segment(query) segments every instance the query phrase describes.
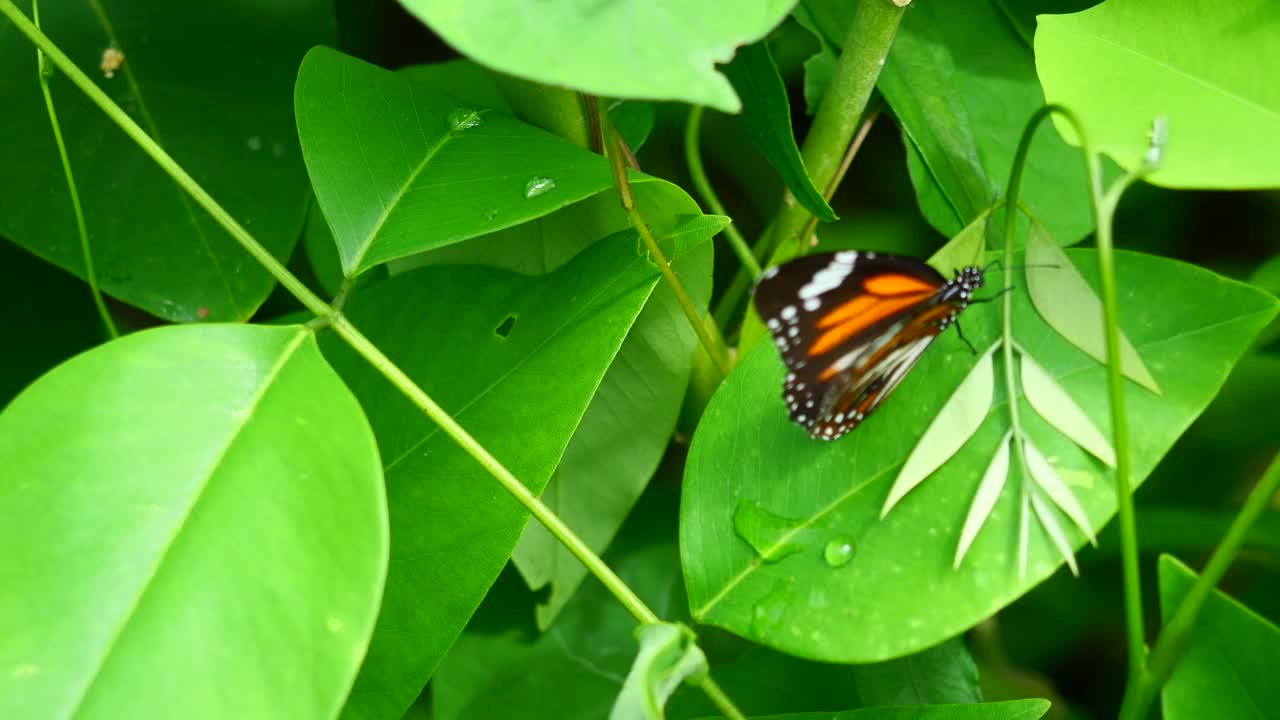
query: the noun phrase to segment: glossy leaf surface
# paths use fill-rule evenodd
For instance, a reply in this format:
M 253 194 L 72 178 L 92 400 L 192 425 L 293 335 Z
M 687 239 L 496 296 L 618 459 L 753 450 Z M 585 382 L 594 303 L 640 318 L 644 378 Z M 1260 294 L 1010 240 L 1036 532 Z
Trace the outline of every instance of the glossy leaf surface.
M 0 559 L 0 715 L 7 717 L 116 718 L 125 709 L 141 717 L 336 717 L 360 665 L 377 615 L 388 558 L 387 514 L 379 459 L 371 430 L 354 398 L 321 357 L 311 332 L 301 327 L 213 326 L 161 328 L 131 335 L 75 357 L 35 382 L 0 415 L 0 541 L 7 550 Z

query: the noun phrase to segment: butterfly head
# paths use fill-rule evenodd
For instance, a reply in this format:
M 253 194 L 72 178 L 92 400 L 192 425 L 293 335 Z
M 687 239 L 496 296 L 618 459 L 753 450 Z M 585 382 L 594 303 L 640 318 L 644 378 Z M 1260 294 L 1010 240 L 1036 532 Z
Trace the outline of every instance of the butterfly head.
M 984 273 L 982 269 L 975 266 L 966 266 L 958 271 L 949 284 L 954 290 L 962 306 L 967 305 L 974 293 L 984 285 Z

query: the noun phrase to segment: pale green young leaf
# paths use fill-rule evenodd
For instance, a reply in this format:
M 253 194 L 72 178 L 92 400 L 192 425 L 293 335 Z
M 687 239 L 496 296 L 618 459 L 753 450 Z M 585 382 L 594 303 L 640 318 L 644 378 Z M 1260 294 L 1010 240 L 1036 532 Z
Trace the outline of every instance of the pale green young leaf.
M 1035 515 L 1050 540 L 1060 553 L 1073 574 L 1078 576 L 1079 572 L 1071 544 L 1058 521 L 1054 511 L 1040 496 L 1037 491 L 1028 491 L 1028 496 Z
M 664 708 L 669 698 L 682 682 L 704 675 L 707 671 L 707 661 L 692 632 L 688 627 L 678 623 L 654 623 L 640 626 L 635 633 L 640 647 L 626 680 L 610 713 L 609 720 L 661 720 L 665 717 Z
M 1045 371 L 1027 352 L 1020 352 L 1021 384 L 1024 396 L 1033 409 L 1053 427 L 1109 466 L 1114 468 L 1116 461 L 1114 451 L 1107 439 L 1083 410 L 1050 374 Z
M 1105 336 L 1102 306 L 1095 292 L 1066 254 L 1049 238 L 1045 229 L 1037 223 L 1033 223 L 1027 240 L 1026 267 L 1028 291 L 1037 311 L 1051 327 L 1074 345 L 1100 362 L 1106 362 Z M 1158 395 L 1161 389 L 1121 327 L 1120 336 L 1121 366 L 1125 376 Z M 1130 293 L 1121 298 L 1120 302 L 1145 303 L 1140 296 Z
M 953 566 L 958 568 L 973 541 L 992 510 L 1004 486 L 1008 474 L 1010 447 L 1012 432 L 1008 432 L 1002 440 L 985 471 L 966 516 L 957 547 Z
M 987 225 L 990 217 L 990 210 L 982 212 L 929 258 L 928 264 L 945 276 L 950 276 L 958 270 L 968 266 L 980 264 L 986 244 Z
M 992 345 L 984 354 L 933 419 L 904 463 L 881 509 L 881 517 L 886 516 L 896 503 L 956 453 L 969 439 L 983 422 L 991 407 L 994 390 L 994 377 L 992 354 L 996 346 Z
M 1023 444 L 1027 469 L 1033 481 L 1074 524 L 1080 529 L 1093 545 L 1097 546 L 1097 541 L 1086 512 L 1072 492 L 1062 480 L 1053 466 L 1029 438 L 1024 436 Z

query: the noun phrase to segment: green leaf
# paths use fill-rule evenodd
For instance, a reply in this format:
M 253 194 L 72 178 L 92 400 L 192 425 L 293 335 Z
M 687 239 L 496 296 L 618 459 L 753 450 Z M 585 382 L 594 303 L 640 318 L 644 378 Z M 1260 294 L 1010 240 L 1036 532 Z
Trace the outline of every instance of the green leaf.
M 606 716 L 621 688 L 635 652 L 633 617 L 595 579 L 589 579 L 544 634 L 535 634 L 518 618 L 527 617 L 528 604 L 520 607 L 494 589 L 482 610 L 501 609 L 502 626 L 479 623 L 480 613 L 450 651 L 432 680 L 437 720 L 538 720 L 553 716 L 559 720 L 595 720 Z M 741 709 L 753 715 L 864 705 L 978 702 L 977 667 L 961 641 L 951 641 L 918 654 L 885 663 L 855 666 L 812 663 L 755 646 L 707 647 L 716 680 Z M 675 503 L 673 478 L 659 478 L 641 500 L 605 556 L 606 563 L 661 617 L 683 619 L 685 604 L 675 543 Z M 717 708 L 696 688 L 683 687 L 671 698 L 666 716 L 678 720 L 715 713 Z
M 348 692 L 372 632 L 387 567 L 387 514 L 377 449 L 359 405 L 319 354 L 312 333 L 300 327 L 218 326 L 168 327 L 137 333 L 79 355 L 43 376 L 0 414 L 1 523 L 0 593 L 0 717 L 114 718 L 126 711 L 140 717 L 335 717 Z
M 601 241 L 555 273 L 534 278 L 476 266 L 429 267 L 400 275 L 356 293 L 349 304 L 350 320 L 534 493 L 542 491 L 606 371 L 657 281 L 657 269 L 636 252 L 635 234 L 629 231 Z M 374 427 L 385 464 L 394 541 L 388 583 L 374 640 L 344 716 L 352 718 L 394 716 L 409 707 L 504 565 L 527 521 L 527 513 L 464 451 L 349 348 L 336 342 L 323 346 L 363 404 Z
M 1075 559 L 1071 541 L 1067 538 L 1056 518 L 1054 510 L 1043 500 L 1038 492 L 1030 491 L 1026 493 L 1032 508 L 1041 528 L 1044 530 L 1050 541 L 1060 554 L 1074 576 L 1079 576 L 1079 570 Z
M 991 0 L 973 3 L 921 2 L 908 7 L 877 84 L 903 130 L 911 174 L 923 215 L 942 233 L 951 237 L 976 218 L 1004 193 L 1018 142 L 1029 117 L 1044 103 L 1030 48 L 1021 40 Z M 1019 196 L 1062 243 L 1069 245 L 1079 241 L 1093 229 L 1085 167 L 1081 154 L 1048 130 L 1040 131 L 1032 147 Z M 853 6 L 831 0 L 812 0 L 806 3 L 830 42 L 844 41 Z
M 346 275 L 353 276 L 383 262 L 523 223 L 612 187 L 611 173 L 604 158 L 498 112 L 485 112 L 413 83 L 410 77 L 377 68 L 326 48 L 315 48 L 304 58 L 296 88 L 298 131 L 318 201 L 334 233 Z
M 779 394 L 784 371 L 774 348 L 763 344 L 742 358 L 709 405 L 690 447 L 681 508 L 681 549 L 693 618 L 803 657 L 838 662 L 868 662 L 904 655 L 965 631 L 1027 591 L 1061 565 L 1061 556 L 1044 535 L 1030 534 L 1028 572 L 1022 577 L 1016 563 L 1019 483 L 1008 483 L 958 571 L 951 568 L 964 517 L 995 448 L 1009 430 L 1007 399 L 1000 387 L 987 419 L 964 447 L 882 520 L 878 517 L 893 480 L 923 431 L 977 361 L 959 339 L 948 332 L 935 341 L 891 398 L 855 431 L 833 443 L 816 442 L 788 419 Z M 1125 389 L 1130 421 L 1138 428 L 1130 451 L 1135 484 L 1139 483 L 1210 400 L 1253 337 L 1276 314 L 1276 300 L 1247 286 L 1178 262 L 1129 253 L 1117 253 L 1121 324 L 1164 388 L 1162 396 L 1129 384 Z M 1105 368 L 1049 329 L 1032 307 L 1021 283 L 1014 283 L 1013 338 L 1072 397 L 1105 434 L 1109 432 Z M 1021 414 L 1023 430 L 1049 459 L 1082 504 L 1093 528 L 1101 528 L 1115 510 L 1115 496 L 1109 470 L 1026 408 Z M 800 522 L 793 531 L 803 547 L 776 562 L 766 562 L 735 532 L 734 515 L 742 505 L 756 505 Z M 1000 332 L 998 306 L 972 306 L 962 317 L 966 335 L 977 347 L 989 346 Z M 838 539 L 857 548 L 851 560 L 834 568 L 824 558 L 825 545 Z M 1071 251 L 1067 256 L 1091 279 L 1097 262 L 1092 251 Z M 1076 547 L 1085 537 L 1066 531 Z M 992 287 L 1003 281 L 993 272 Z
M 558 269 L 599 239 L 631 227 L 631 220 L 618 201 L 611 185 L 606 191 L 522 224 L 390 262 L 388 266 L 393 274 L 428 265 L 445 264 L 482 264 L 531 275 L 544 274 Z M 703 233 L 700 223 L 727 224 L 728 219 L 721 216 L 702 216 L 697 205 L 682 188 L 664 180 L 634 173 L 631 178 L 633 198 L 647 225 L 657 238 L 670 237 L 677 232 Z
M 1069 258 L 1047 235 L 1045 229 L 1037 223 L 1033 223 L 1026 244 L 1027 283 L 1031 299 L 1043 319 L 1058 333 L 1099 362 L 1106 362 L 1105 333 L 1101 301 Z M 1122 325 L 1119 336 L 1121 365 L 1124 375 L 1152 392 L 1159 394 L 1161 389 L 1127 336 Z M 1119 301 L 1123 303 L 1148 304 L 1148 300 L 1139 295 L 1129 293 Z
M 1028 353 L 1020 353 L 1020 361 L 1022 390 L 1029 405 L 1049 424 L 1110 467 L 1116 467 L 1115 453 L 1110 443 L 1084 411 L 1040 365 Z
M 991 512 L 1000 496 L 1008 475 L 1010 447 L 1012 435 L 1011 431 L 1004 436 L 992 457 L 974 494 L 972 503 L 966 516 L 957 546 L 953 567 L 958 568 L 972 543 Z
M 334 42 L 332 4 L 316 0 L 300 0 L 266 15 L 257 6 L 225 0 L 193 5 L 107 0 L 95 3 L 44 2 L 41 26 L 82 69 L 275 256 L 286 259 L 300 234 L 309 191 L 296 140 L 289 90 L 299 59 L 313 44 Z M 62 74 L 54 74 L 49 84 L 84 209 L 98 281 L 103 292 L 169 321 L 246 320 L 270 294 L 274 281 L 242 248 Z M 0 134 L 0 235 L 82 278 L 86 273 L 64 174 L 37 79 L 35 47 L 6 20 L 0 19 L 0 107 L 4 108 L 5 133 Z M 106 47 L 123 52 L 124 63 L 109 78 L 99 69 Z M 29 17 L 30 2 L 18 2 Z
M 886 516 L 898 501 L 951 458 L 979 428 L 990 412 L 994 391 L 994 375 L 992 359 L 993 345 L 981 358 L 936 415 L 922 435 L 898 474 L 881 510 L 881 517 Z
M 967 705 L 932 705 L 916 707 L 873 707 L 834 713 L 829 712 L 813 713 L 793 713 L 769 716 L 766 720 L 1034 720 L 1043 716 L 1050 707 L 1050 701 L 1039 699 L 1018 700 Z
M 707 672 L 707 659 L 696 643 L 696 637 L 688 627 L 673 623 L 645 624 L 635 630 L 640 649 L 610 715 L 610 720 L 663 720 L 666 702 L 681 683 L 692 678 L 704 676 Z
M 1270 75 L 1280 64 L 1280 6 L 1261 0 L 1227 4 L 1194 0 L 1159 7 L 1141 0 L 1111 0 L 1074 15 L 1041 15 L 1035 43 L 1036 66 L 1049 101 L 1069 107 L 1079 116 L 1094 150 L 1104 152 L 1130 171 L 1140 166 L 1147 150 L 1152 123 L 1158 117 L 1168 118 L 1168 143 L 1157 171 L 1144 178 L 1157 185 L 1184 188 L 1247 188 L 1280 186 L 1280 144 L 1267 140 L 1280 134 L 1280 87 Z M 1061 134 L 1074 142 L 1076 131 L 1059 118 L 1054 118 Z
M 793 16 L 798 23 L 812 34 L 818 43 L 818 49 L 804 63 L 804 93 L 807 115 L 814 115 L 830 83 L 837 61 L 837 54 L 834 47 L 826 40 L 807 6 L 802 2 L 793 10 Z
M 1096 537 L 1090 525 L 1086 512 L 1049 461 L 1028 437 L 1023 439 L 1027 468 L 1032 480 L 1075 525 L 1080 529 L 1093 545 L 1097 545 Z
M 1210 717 L 1235 718 L 1270 717 L 1280 705 L 1280 687 L 1276 684 L 1273 669 L 1280 665 L 1280 628 L 1220 591 L 1214 589 L 1205 601 L 1180 657 L 1163 689 L 1163 713 L 1166 720 L 1185 720 Z M 1159 588 L 1162 619 L 1167 623 L 1197 578 L 1186 565 L 1169 555 L 1161 555 L 1159 565 Z
M 541 499 L 597 553 L 607 547 L 656 469 L 670 439 L 685 392 L 697 338 L 669 286 L 663 283 L 655 290 L 601 382 Z M 512 561 L 533 590 L 550 584 L 550 592 L 536 610 L 539 629 L 546 629 L 587 576 L 586 568 L 539 523 L 529 523 L 513 553 Z M 696 306 L 705 312 L 710 290 L 712 247 L 708 244 L 673 265 Z M 719 223 L 707 226 L 701 216 L 689 224 L 703 225 L 699 238 L 705 240 L 719 231 Z
M 485 66 L 523 78 L 603 96 L 681 101 L 711 106 L 726 112 L 737 112 L 741 105 L 728 82 L 712 65 L 729 61 L 736 46 L 756 41 L 784 19 L 795 0 L 753 0 L 736 4 L 732 13 L 721 12 L 721 8 L 692 4 L 657 5 L 639 0 L 626 0 L 606 6 L 556 5 L 540 7 L 536 13 L 517 0 L 448 1 L 402 0 L 403 5 L 458 51 Z
M 744 104 L 738 121 L 745 135 L 778 172 L 795 199 L 821 221 L 833 223 L 837 218 L 819 189 L 815 187 L 806 170 L 794 137 L 786 89 L 770 54 L 767 43 L 759 42 L 739 49 L 732 63 L 723 68 Z

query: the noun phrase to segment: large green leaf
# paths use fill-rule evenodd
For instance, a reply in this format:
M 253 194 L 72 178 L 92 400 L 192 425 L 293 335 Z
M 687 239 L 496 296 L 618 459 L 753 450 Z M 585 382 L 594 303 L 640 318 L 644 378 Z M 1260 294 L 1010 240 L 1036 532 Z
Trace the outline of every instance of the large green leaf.
M 543 499 L 594 551 L 606 548 L 655 471 L 671 436 L 685 393 L 697 338 L 671 290 L 665 283 L 655 290 L 608 370 L 543 495 Z M 537 609 L 538 626 L 545 630 L 587 576 L 586 568 L 538 523 L 528 524 L 512 558 L 532 589 L 550 585 L 549 593 Z M 711 287 L 711 248 L 709 244 L 674 264 L 696 306 L 705 313 Z
M 758 40 L 784 18 L 796 0 L 752 0 L 736 3 L 731 13 L 718 6 L 695 3 L 657 4 L 636 0 L 625 0 L 605 5 L 563 4 L 542 5 L 535 11 L 518 0 L 401 0 L 402 4 L 460 52 L 483 65 L 523 78 L 605 96 L 685 101 L 735 113 L 741 106 L 729 83 L 712 65 L 729 61 L 736 46 Z
M 1231 718 L 1274 718 L 1280 705 L 1280 687 L 1275 683 L 1274 669 L 1280 666 L 1280 628 L 1216 589 L 1206 600 L 1170 677 L 1163 688 L 1163 709 L 1166 720 L 1187 720 L 1212 717 Z M 1166 623 L 1196 580 L 1196 574 L 1172 556 L 1164 555 L 1159 560 L 1159 588 L 1162 617 Z
M 1044 101 L 1036 75 L 1032 53 L 991 0 L 966 3 L 925 2 L 909 5 L 877 84 L 901 125 L 908 151 L 908 165 L 922 212 L 932 225 L 947 236 L 955 235 L 1003 194 L 1023 127 Z M 1084 237 L 1092 228 L 1084 162 L 1078 150 L 1067 145 L 1051 131 L 1037 133 L 1019 195 L 1058 241 L 1069 246 Z M 832 0 L 806 0 L 828 40 L 844 39 L 852 6 Z
M 405 74 L 389 72 L 326 48 L 315 48 L 303 61 L 296 88 L 298 130 L 317 199 L 334 233 L 346 275 L 354 275 L 386 261 L 517 225 L 588 197 L 613 185 L 607 161 L 602 157 L 499 112 L 491 112 L 451 98 Z
M 874 707 L 835 713 L 793 713 L 769 716 L 759 720 L 1034 720 L 1043 716 L 1050 708 L 1050 701 L 1039 699 L 1024 699 L 1011 701 L 987 703 L 976 705 L 937 705 L 918 707 Z
M 335 717 L 352 683 L 372 631 L 387 567 L 388 533 L 380 464 L 372 433 L 357 403 L 321 357 L 311 332 L 301 327 L 217 326 L 164 328 L 131 335 L 69 360 L 33 384 L 0 415 L 0 545 L 0 666 L 0 716 L 13 718 L 228 717 Z
M 298 61 L 311 45 L 334 41 L 332 6 L 321 0 L 299 0 L 265 13 L 253 4 L 224 0 L 192 5 L 155 1 L 104 0 L 92 3 L 43 2 L 41 24 L 45 32 L 274 255 L 287 257 L 299 234 L 309 191 L 297 143 L 289 91 Z M 176 321 L 248 319 L 274 286 L 270 276 L 62 74 L 55 73 L 50 84 L 86 218 L 97 275 L 104 292 L 163 318 Z M 55 264 L 84 277 L 84 262 L 63 172 L 38 84 L 34 46 L 8 22 L 0 19 L 0 107 L 4 108 L 5 133 L 0 134 L 0 233 Z M 99 68 L 106 47 L 123 52 L 124 63 L 108 77 Z
M 778 172 L 795 199 L 819 219 L 830 223 L 837 218 L 819 189 L 815 187 L 806 170 L 793 133 L 787 92 L 765 41 L 740 48 L 732 63 L 725 66 L 724 70 L 744 103 L 738 119 L 745 135 Z
M 1168 141 L 1159 169 L 1147 177 L 1150 182 L 1164 186 L 1234 188 L 1280 186 L 1280 143 L 1266 140 L 1280 135 L 1280 84 L 1273 80 L 1280 67 L 1280 5 L 1264 0 L 1223 3 L 1201 0 L 1156 4 L 1138 0 L 1112 0 L 1073 15 L 1041 16 L 1035 42 L 1037 68 L 1048 99 L 1076 111 L 1094 148 L 1110 155 L 1119 165 L 1132 169 L 1142 162 L 1155 118 L 1167 117 Z M 1065 137 L 1076 138 L 1075 130 L 1060 119 L 1054 120 Z
M 636 622 L 601 584 L 590 579 L 545 633 L 536 636 L 514 619 L 529 612 L 506 596 L 490 596 L 485 608 L 502 606 L 503 628 L 471 627 L 459 639 L 432 680 L 437 720 L 485 720 L 489 718 L 583 720 L 607 717 L 638 647 L 633 637 Z M 718 652 L 708 647 L 712 675 L 741 709 L 756 714 L 889 704 L 967 703 L 979 701 L 976 669 L 962 643 L 954 641 L 913 656 L 879 664 L 847 666 L 809 662 L 757 647 L 735 647 Z M 672 485 L 656 485 L 641 500 L 605 559 L 661 618 L 685 618 L 684 597 L 674 536 L 674 502 Z M 715 713 L 715 708 L 698 690 L 686 688 L 677 692 L 668 707 L 668 718 L 691 718 Z
M 1041 532 L 1031 533 L 1029 573 L 1022 577 L 1015 561 L 1021 478 L 1010 478 L 959 570 L 952 570 L 953 554 L 969 504 L 993 454 L 1010 428 L 1004 383 L 997 383 L 995 400 L 984 422 L 963 448 L 881 520 L 880 511 L 895 475 L 932 417 L 978 359 L 949 332 L 938 339 L 890 399 L 858 429 L 834 443 L 817 442 L 788 420 L 779 393 L 783 371 L 775 349 L 762 345 L 742 359 L 711 402 L 691 446 L 681 510 L 681 548 L 694 618 L 798 655 L 832 661 L 871 661 L 904 655 L 964 631 L 1026 591 L 1058 568 L 1063 559 Z M 1121 252 L 1117 257 L 1122 327 L 1164 390 L 1159 396 L 1131 383 L 1125 388 L 1132 426 L 1143 428 L 1132 437 L 1133 480 L 1139 483 L 1211 398 L 1254 335 L 1276 313 L 1276 301 L 1253 288 L 1174 261 Z M 1014 339 L 1108 437 L 1109 428 L 1104 367 L 1048 328 L 1030 305 L 1019 277 L 1014 292 Z M 1112 515 L 1115 505 L 1111 475 L 1104 465 L 1063 436 L 1019 398 L 1023 430 L 1069 486 L 1096 530 Z M 998 334 L 998 308 L 991 304 L 972 308 L 960 318 L 967 337 L 980 349 L 989 347 Z M 1067 253 L 1092 284 L 1097 261 L 1093 252 Z M 1070 530 L 1071 545 L 1083 544 L 1085 536 Z M 774 519 L 768 524 L 744 522 L 760 516 Z
M 352 276 L 380 263 L 402 257 L 399 270 L 435 263 L 493 263 L 529 274 L 546 273 L 561 266 L 589 244 L 631 224 L 611 191 L 612 181 L 607 162 L 602 157 L 517 120 L 491 75 L 471 62 L 454 62 L 413 66 L 393 74 L 323 47 L 308 55 L 299 74 L 297 97 L 300 136 L 328 227 L 308 227 L 308 253 L 328 266 L 322 233 L 337 245 L 343 271 Z M 688 196 L 673 185 L 635 173 L 637 201 L 647 221 L 660 233 L 673 226 L 672 209 Z M 631 126 L 629 142 L 638 147 L 648 132 L 642 118 L 627 121 L 639 104 L 627 103 L 611 109 L 611 116 Z M 341 112 L 333 112 L 334 95 L 348 99 Z M 698 212 L 689 200 L 678 212 Z
M 349 310 L 352 322 L 533 491 L 542 491 L 615 354 L 654 287 L 658 270 L 636 251 L 635 233 L 629 231 L 601 241 L 555 273 L 534 278 L 477 266 L 433 266 L 393 277 L 353 296 Z M 399 716 L 417 695 L 502 568 L 527 520 L 527 513 L 477 463 L 375 371 L 341 343 L 325 346 L 369 414 L 384 458 L 394 541 L 388 585 L 372 647 L 345 713 L 352 718 Z

